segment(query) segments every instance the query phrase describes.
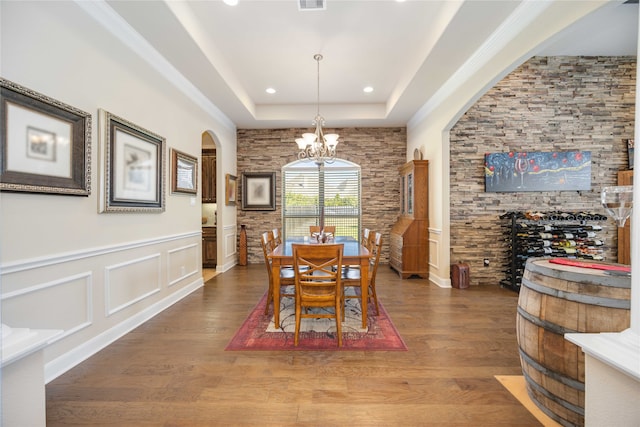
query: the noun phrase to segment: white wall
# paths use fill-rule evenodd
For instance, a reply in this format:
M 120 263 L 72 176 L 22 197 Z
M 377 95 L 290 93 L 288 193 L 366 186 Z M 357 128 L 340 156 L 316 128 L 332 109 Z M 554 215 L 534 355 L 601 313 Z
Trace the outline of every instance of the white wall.
M 462 68 L 456 72 L 426 105 L 414 115 L 407 127 L 407 157 L 412 156 L 415 148 L 421 148 L 425 159 L 430 161 L 429 181 L 430 233 L 429 237 L 431 246 L 430 261 L 431 265 L 430 280 L 441 286 L 449 286 L 450 249 L 449 196 L 449 131 L 465 111 L 484 93 L 502 78 L 533 55 L 538 47 L 549 40 L 561 30 L 585 15 L 606 3 L 606 1 L 582 2 L 523 2 L 513 14 Z
M 203 131 L 210 132 L 219 145 L 217 153 L 222 158 L 218 178 L 226 173 L 235 174 L 236 156 L 235 128 L 219 120 L 187 96 L 177 86 L 107 31 L 74 2 L 0 2 L 0 76 L 92 114 L 93 122 L 91 146 L 91 196 L 84 197 L 4 192 L 0 194 L 0 233 L 2 321 L 10 326 L 65 329 L 65 335 L 45 351 L 46 379 L 50 380 L 130 329 L 202 285 L 200 219 L 201 215 L 200 184 L 197 197 L 170 193 L 169 149 L 173 148 L 200 157 Z M 166 211 L 158 214 L 124 213 L 97 213 L 101 167 L 98 163 L 99 141 L 97 112 L 100 107 L 166 138 Z M 219 222 L 235 227 L 235 206 L 219 210 Z M 235 256 L 221 253 L 221 263 L 229 267 L 235 263 Z

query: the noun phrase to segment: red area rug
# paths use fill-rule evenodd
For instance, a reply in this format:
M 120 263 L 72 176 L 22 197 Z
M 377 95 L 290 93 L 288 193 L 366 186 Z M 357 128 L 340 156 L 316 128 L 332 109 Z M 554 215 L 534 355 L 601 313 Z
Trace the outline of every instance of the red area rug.
M 368 313 L 368 332 L 353 331 L 343 332 L 343 346 L 338 348 L 335 333 L 327 332 L 301 332 L 298 346 L 294 347 L 294 334 L 290 332 L 267 332 L 268 327 L 273 318 L 272 314 L 264 315 L 264 309 L 266 302 L 266 293 L 252 311 L 225 349 L 229 351 L 256 350 L 271 351 L 285 350 L 308 351 L 312 350 L 347 351 L 351 350 L 366 351 L 406 351 L 407 347 L 389 317 L 381 302 L 380 305 L 380 314 L 376 316 L 375 308 Z

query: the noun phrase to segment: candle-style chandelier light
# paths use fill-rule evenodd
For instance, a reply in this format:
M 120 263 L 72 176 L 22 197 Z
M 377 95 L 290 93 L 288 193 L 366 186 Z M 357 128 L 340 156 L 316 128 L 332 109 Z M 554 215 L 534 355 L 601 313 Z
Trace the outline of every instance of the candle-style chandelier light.
M 337 134 L 324 134 L 323 129 L 325 122 L 324 118 L 320 114 L 320 61 L 324 57 L 320 54 L 315 54 L 314 58 L 317 62 L 317 113 L 315 118 L 312 123 L 316 128 L 314 133 L 304 133 L 301 138 L 295 140 L 299 149 L 298 158 L 301 159 L 311 160 L 320 165 L 324 163 L 333 163 L 335 159 L 339 135 Z

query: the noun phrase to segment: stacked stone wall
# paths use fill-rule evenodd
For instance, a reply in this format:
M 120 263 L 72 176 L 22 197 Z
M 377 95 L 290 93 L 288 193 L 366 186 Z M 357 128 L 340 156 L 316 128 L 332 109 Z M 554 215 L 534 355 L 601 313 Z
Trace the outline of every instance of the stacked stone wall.
M 237 133 L 239 199 L 237 219 L 238 227 L 242 224 L 247 225 L 249 263 L 264 263 L 259 241 L 262 232 L 281 226 L 282 214 L 282 167 L 291 162 L 297 160 L 297 147 L 294 140 L 310 129 L 240 129 Z M 326 133 L 338 133 L 340 137 L 337 150 L 339 158 L 361 165 L 362 205 L 362 226 L 382 233 L 386 243 L 381 258 L 381 263 L 388 263 L 389 255 L 389 232 L 399 215 L 399 175 L 398 170 L 406 161 L 406 128 L 349 128 L 325 129 Z M 245 211 L 241 209 L 242 185 L 242 174 L 248 172 L 276 172 L 276 211 Z
M 604 213 L 600 203 L 600 192 L 603 187 L 617 184 L 617 171 L 629 169 L 626 141 L 634 136 L 636 57 L 534 57 L 507 76 L 477 101 L 461 118 L 450 132 L 450 188 L 451 262 L 465 262 L 470 265 L 472 285 L 497 284 L 504 275 L 507 247 L 499 216 L 508 211 L 593 211 Z M 590 151 L 592 160 L 591 171 L 591 191 L 573 191 L 493 193 L 484 191 L 484 155 L 489 152 L 519 152 Z M 607 244 L 606 261 L 617 262 L 617 231 L 612 221 L 606 221 L 602 235 Z M 489 268 L 482 265 L 485 258 L 490 260 Z

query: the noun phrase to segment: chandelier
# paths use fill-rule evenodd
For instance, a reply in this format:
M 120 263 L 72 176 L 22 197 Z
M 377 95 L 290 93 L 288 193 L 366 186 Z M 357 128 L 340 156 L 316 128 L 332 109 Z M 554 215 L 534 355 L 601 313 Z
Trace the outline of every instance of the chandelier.
M 320 62 L 324 57 L 320 54 L 315 54 L 314 58 L 317 62 L 317 113 L 315 118 L 312 123 L 316 128 L 314 133 L 306 133 L 302 134 L 302 138 L 297 138 L 295 141 L 299 147 L 298 159 L 302 160 L 304 159 L 314 161 L 317 165 L 321 165 L 325 163 L 333 163 L 335 159 L 339 135 L 337 134 L 324 134 L 322 127 L 325 125 L 325 120 L 320 114 Z

